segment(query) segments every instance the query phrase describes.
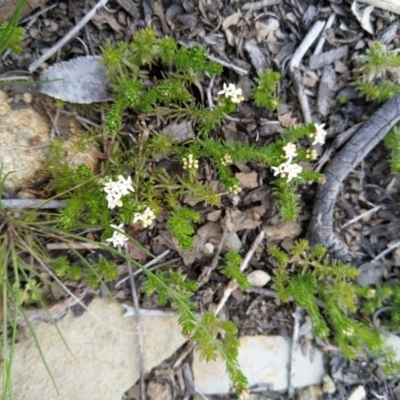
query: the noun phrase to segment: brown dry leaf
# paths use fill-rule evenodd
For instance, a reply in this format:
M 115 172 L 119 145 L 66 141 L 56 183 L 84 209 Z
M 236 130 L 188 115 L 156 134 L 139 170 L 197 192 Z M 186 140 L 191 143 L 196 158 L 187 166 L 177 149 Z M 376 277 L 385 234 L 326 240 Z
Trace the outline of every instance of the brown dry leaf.
M 288 112 L 287 114 L 285 114 L 278 116 L 278 119 L 283 127 L 285 128 L 289 128 L 296 124 L 297 122 L 297 118 L 292 118 Z
M 135 260 L 145 260 L 147 257 L 147 255 L 145 251 L 138 245 L 134 243 L 129 241 L 127 245 L 128 255 L 130 257 Z
M 222 28 L 225 32 L 230 26 L 234 25 L 238 25 L 237 24 L 242 16 L 242 13 L 240 12 L 236 12 L 238 13 L 234 13 L 229 16 L 225 18 L 222 24 Z
M 236 231 L 249 229 L 251 230 L 256 228 L 260 226 L 261 222 L 261 218 L 263 214 L 263 209 L 262 205 L 257 207 L 254 207 L 243 212 L 237 209 L 227 209 L 226 214 L 226 226 L 228 234 Z
M 180 123 L 172 123 L 168 125 L 163 128 L 163 135 L 171 138 L 172 141 L 179 144 L 194 138 L 194 133 L 191 122 L 184 121 Z
M 105 23 L 109 25 L 113 30 L 117 32 L 121 31 L 126 28 L 121 26 L 115 17 L 114 14 L 112 14 L 103 9 L 101 9 L 93 16 L 92 20 L 98 29 L 103 29 L 103 24 Z
M 139 244 L 134 242 L 128 241 L 127 244 L 127 250 L 128 254 L 132 259 L 137 260 L 144 260 L 147 258 L 147 254 L 145 250 Z M 127 231 L 127 234 L 136 240 L 138 233 L 138 231 L 130 227 Z
M 293 221 L 289 222 L 282 222 L 275 226 L 268 225 L 264 225 L 263 227 L 267 240 L 273 241 L 277 241 L 282 240 L 288 238 L 295 238 L 300 234 L 302 229 L 300 224 L 296 222 Z
M 259 186 L 258 183 L 258 174 L 255 172 L 251 172 L 247 173 L 239 172 L 241 173 L 236 173 L 235 176 L 239 181 L 242 187 L 253 189 Z
M 279 21 L 274 18 L 270 18 L 266 20 L 260 20 L 256 21 L 255 26 L 257 38 L 257 42 L 259 43 L 264 42 L 267 37 L 268 37 L 270 33 L 278 29 L 279 27 Z
M 209 222 L 217 222 L 219 220 L 221 216 L 222 210 L 217 210 L 213 211 L 206 215 L 208 216 L 206 217 Z

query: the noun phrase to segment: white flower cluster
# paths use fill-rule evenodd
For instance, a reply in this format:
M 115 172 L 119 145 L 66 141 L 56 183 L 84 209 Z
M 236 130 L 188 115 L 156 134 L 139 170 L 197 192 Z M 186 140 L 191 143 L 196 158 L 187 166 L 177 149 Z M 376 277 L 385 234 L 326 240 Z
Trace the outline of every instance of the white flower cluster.
M 134 192 L 135 190 L 132 185 L 131 179 L 130 175 L 126 180 L 122 175 L 118 175 L 117 181 L 112 181 L 110 178 L 110 181 L 104 184 L 103 190 L 107 194 L 106 198 L 108 202 L 108 208 L 113 209 L 117 206 L 120 207 L 122 206 L 121 198 L 126 195 L 130 192 Z
M 235 184 L 233 185 L 232 186 L 228 188 L 228 190 L 231 194 L 236 195 L 241 192 L 241 189 L 239 185 Z
M 296 145 L 293 143 L 287 143 L 283 148 L 284 153 L 286 158 L 290 161 L 294 160 L 292 159 L 297 156 L 297 152 Z
M 233 103 L 239 103 L 244 100 L 244 99 L 241 88 L 237 88 L 233 83 L 231 83 L 227 86 L 225 82 L 223 85 L 223 90 L 219 91 L 218 94 L 230 99 Z
M 148 227 L 154 221 L 155 217 L 154 211 L 149 207 L 148 206 L 145 210 L 139 213 L 134 213 L 134 217 L 132 222 L 135 223 L 139 221 L 141 221 L 143 227 Z
M 297 152 L 296 145 L 292 143 L 288 143 L 282 148 L 286 159 L 288 160 L 277 167 L 271 167 L 274 172 L 274 176 L 278 175 L 283 178 L 287 176 L 287 180 L 289 183 L 292 179 L 297 177 L 302 171 L 302 167 L 296 163 L 292 163 L 293 159 L 297 156 Z
M 324 128 L 325 124 L 317 125 L 319 124 L 313 124 L 315 125 L 315 129 L 314 133 L 310 134 L 310 138 L 314 138 L 314 140 L 312 144 L 313 145 L 319 144 L 322 145 L 325 143 L 325 138 L 327 134 L 327 132 Z
M 231 156 L 229 154 L 225 154 L 221 159 L 221 163 L 223 166 L 227 166 L 232 165 L 233 161 Z
M 126 241 L 128 241 L 128 237 L 120 232 L 118 231 L 123 231 L 123 224 L 118 225 L 118 226 L 111 224 L 110 226 L 115 229 L 111 238 L 106 239 L 106 242 L 112 242 L 113 246 L 117 247 L 121 246 L 122 247 L 126 245 Z
M 274 176 L 281 175 L 279 176 L 283 178 L 287 176 L 287 181 L 289 182 L 294 178 L 295 178 L 302 172 L 302 168 L 299 164 L 287 162 L 282 164 L 277 167 L 271 167 L 274 171 Z
M 183 169 L 188 170 L 197 170 L 199 166 L 199 164 L 198 160 L 194 159 L 193 155 L 191 154 L 189 154 L 187 158 L 185 156 L 182 160 L 183 164 Z

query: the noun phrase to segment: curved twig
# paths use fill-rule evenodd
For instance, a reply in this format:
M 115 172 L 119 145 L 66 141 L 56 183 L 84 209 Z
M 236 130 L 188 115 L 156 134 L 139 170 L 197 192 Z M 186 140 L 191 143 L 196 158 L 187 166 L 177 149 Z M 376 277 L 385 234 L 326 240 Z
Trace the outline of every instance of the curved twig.
M 325 173 L 326 180 L 324 184 L 320 185 L 317 191 L 311 219 L 308 232 L 308 238 L 311 245 L 321 244 L 327 248 L 331 256 L 345 262 L 351 261 L 357 264 L 358 260 L 351 254 L 348 248 L 333 232 L 333 215 L 335 203 L 340 189 L 340 185 L 348 175 L 385 136 L 389 131 L 400 119 L 400 94 L 392 98 L 382 105 L 360 129 L 345 146 L 328 167 Z

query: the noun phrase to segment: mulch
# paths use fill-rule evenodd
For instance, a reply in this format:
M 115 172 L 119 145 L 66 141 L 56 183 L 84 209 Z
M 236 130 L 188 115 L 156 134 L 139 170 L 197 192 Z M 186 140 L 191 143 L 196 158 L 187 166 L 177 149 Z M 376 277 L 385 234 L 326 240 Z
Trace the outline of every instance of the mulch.
M 363 30 L 351 10 L 351 2 L 339 0 L 311 1 L 283 0 L 271 1 L 272 6 L 256 7 L 261 2 L 239 1 L 169 1 L 153 0 L 134 2 L 120 0 L 110 2 L 79 33 L 48 61 L 48 65 L 83 55 L 98 54 L 105 42 L 129 41 L 133 34 L 147 25 L 151 25 L 160 35 L 169 35 L 185 46 L 201 45 L 206 47 L 211 58 L 225 62 L 224 76 L 214 84 L 221 87 L 223 82 L 237 82 L 242 88 L 246 99 L 233 116 L 216 134 L 225 139 L 244 141 L 261 146 L 274 140 L 284 128 L 303 121 L 296 90 L 289 74 L 289 64 L 292 56 L 315 21 L 329 19 L 336 12 L 331 27 L 325 30 L 305 56 L 301 65 L 302 79 L 315 122 L 327 124 L 329 135 L 322 153 L 328 149 L 336 136 L 366 119 L 377 106 L 366 102 L 354 89 L 352 83 L 357 75 L 357 61 L 373 38 L 381 39 L 392 48 L 399 48 L 400 36 L 392 26 L 399 23 L 399 16 L 376 8 L 371 16 L 374 36 Z M 337 231 L 352 250 L 373 259 L 399 238 L 400 210 L 398 204 L 400 180 L 390 172 L 388 149 L 381 143 L 354 171 L 345 182 L 335 213 Z M 0 74 L 21 70 L 26 71 L 29 65 L 67 33 L 94 5 L 93 1 L 76 0 L 67 2 L 48 1 L 21 21 L 26 30 L 22 55 L 6 52 L 0 59 Z M 224 314 L 237 324 L 241 335 L 277 334 L 291 338 L 293 306 L 281 304 L 276 298 L 236 290 L 224 309 Z M 368 398 L 400 398 L 393 390 L 399 381 L 385 376 L 373 361 L 365 359 L 350 363 L 331 347 L 326 349 L 327 371 L 334 380 L 338 390 L 336 398 L 346 398 L 352 386 L 362 384 L 367 390 Z M 238 206 L 227 198 L 218 210 L 199 204 L 194 206 L 202 215 L 201 224 L 221 224 L 224 216 L 233 210 L 262 212 L 260 220 L 262 224 L 275 225 L 279 223 L 278 210 L 272 194 L 272 174 L 256 165 L 235 165 L 236 172 L 257 172 L 257 188 L 246 189 L 240 194 Z M 137 239 L 155 255 L 170 247 L 169 263 L 180 268 L 193 279 L 198 279 L 205 267 L 211 264 L 212 256 L 206 257 L 201 253 L 184 260 L 173 245 L 165 229 L 165 219 L 159 217 L 153 229 L 139 232 Z M 248 96 L 260 67 L 277 69 L 282 75 L 277 94 L 283 103 L 277 111 L 270 112 L 253 105 Z M 212 310 L 218 302 L 228 281 L 215 270 L 195 298 L 202 310 Z M 265 247 L 272 243 L 289 247 L 294 237 L 289 237 L 276 242 L 270 240 L 257 252 L 250 263 L 249 270 L 263 269 L 273 275 L 273 266 L 265 255 Z M 302 210 L 299 220 L 303 237 L 307 230 L 315 191 L 314 185 L 300 188 Z M 398 251 L 385 257 L 379 280 L 398 278 L 400 263 Z M 257 234 L 259 223 L 245 229 L 235 229 L 242 246 L 241 254 L 246 254 Z M 130 298 L 130 288 L 127 284 L 110 288 L 121 301 Z M 206 240 L 217 245 L 222 233 L 216 233 L 209 227 Z M 141 299 L 143 308 L 158 307 L 154 300 Z M 322 46 L 319 53 L 313 53 L 318 42 Z M 363 214 L 361 218 L 348 225 L 343 225 Z M 338 98 L 347 100 L 341 106 Z M 286 398 L 275 394 L 272 398 Z

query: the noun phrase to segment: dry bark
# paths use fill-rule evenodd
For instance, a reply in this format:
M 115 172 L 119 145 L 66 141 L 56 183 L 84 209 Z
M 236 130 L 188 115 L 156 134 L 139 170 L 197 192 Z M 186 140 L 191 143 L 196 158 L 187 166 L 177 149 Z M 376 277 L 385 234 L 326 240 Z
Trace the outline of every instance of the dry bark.
M 334 159 L 325 172 L 326 182 L 318 187 L 308 233 L 308 238 L 311 245 L 319 244 L 325 246 L 332 256 L 345 262 L 351 261 L 356 264 L 360 261 L 351 254 L 347 246 L 334 234 L 333 229 L 334 220 L 333 215 L 336 200 L 342 183 L 348 175 L 367 155 L 384 137 L 389 131 L 400 119 L 400 96 L 398 95 L 389 100 L 379 108 L 351 139 Z

